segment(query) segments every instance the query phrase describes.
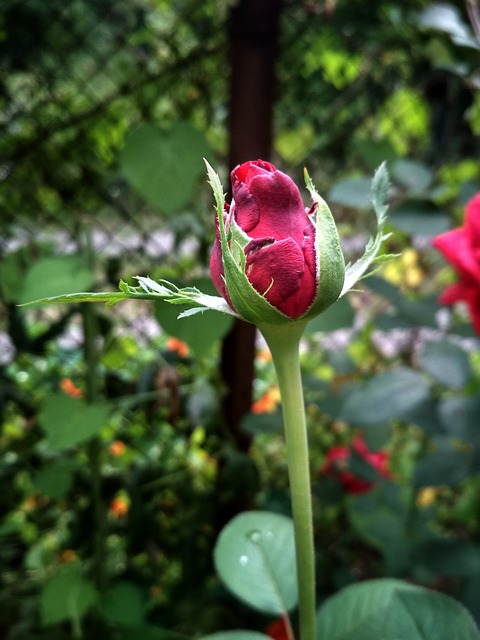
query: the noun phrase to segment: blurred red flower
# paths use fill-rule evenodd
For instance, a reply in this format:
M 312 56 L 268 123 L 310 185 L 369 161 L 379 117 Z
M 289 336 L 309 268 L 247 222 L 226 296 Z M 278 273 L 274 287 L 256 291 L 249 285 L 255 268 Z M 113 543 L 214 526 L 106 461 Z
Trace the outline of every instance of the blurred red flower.
M 433 246 L 440 251 L 448 262 L 453 266 L 459 277 L 456 283 L 446 288 L 440 298 L 441 303 L 449 305 L 459 302 L 466 303 L 474 329 L 480 336 L 480 193 L 474 196 L 466 205 L 466 213 L 463 226 L 436 236 L 433 240 Z
M 266 629 L 266 634 L 272 638 L 276 640 L 289 640 L 289 637 L 284 619 L 283 618 L 279 618 L 268 625 Z
M 356 476 L 349 468 L 349 462 L 352 451 L 359 455 L 362 459 L 374 468 L 381 475 L 385 477 L 390 477 L 388 466 L 389 458 L 389 453 L 386 451 L 373 452 L 369 450 L 367 445 L 361 436 L 355 436 L 351 447 L 345 446 L 336 446 L 331 448 L 327 455 L 326 460 L 322 468 L 322 472 L 333 477 L 336 477 L 348 493 L 357 494 L 363 493 L 371 489 L 373 485 L 372 481 L 365 480 Z

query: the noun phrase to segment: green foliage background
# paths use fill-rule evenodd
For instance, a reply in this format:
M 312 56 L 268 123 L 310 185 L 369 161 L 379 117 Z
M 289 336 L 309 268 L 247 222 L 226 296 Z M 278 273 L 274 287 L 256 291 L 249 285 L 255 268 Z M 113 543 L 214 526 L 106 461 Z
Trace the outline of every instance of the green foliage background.
M 219 414 L 223 387 L 218 365 L 220 345 L 231 321 L 215 314 L 176 322 L 177 309 L 127 304 L 109 310 L 93 307 L 22 309 L 17 303 L 67 292 L 115 287 L 120 277 L 145 274 L 187 285 L 208 281 L 207 261 L 214 234 L 212 198 L 204 176 L 204 156 L 227 178 L 229 72 L 228 37 L 230 2 L 223 0 L 74 1 L 61 6 L 51 2 L 7 0 L 0 22 L 0 494 L 1 632 L 6 639 L 119 638 L 178 639 L 245 627 L 263 632 L 277 610 L 255 610 L 235 600 L 214 572 L 213 551 L 220 530 L 237 513 L 257 509 L 290 515 L 280 411 L 248 414 L 242 427 L 253 443 L 245 453 Z M 382 272 L 309 325 L 303 358 L 312 455 L 320 604 L 344 586 L 370 578 L 403 578 L 454 596 L 479 620 L 479 380 L 478 342 L 462 313 L 443 318 L 436 297 L 453 276 L 429 246 L 432 236 L 461 223 L 465 201 L 479 189 L 479 43 L 462 2 L 439 6 L 425 0 L 306 2 L 284 1 L 279 33 L 273 162 L 302 183 L 303 164 L 334 211 L 341 230 L 347 259 L 356 257 L 369 232 L 368 191 L 373 169 L 386 158 L 392 179 L 389 252 L 400 254 Z M 350 464 L 355 474 L 376 484 L 363 495 L 348 495 L 336 480 L 320 472 L 330 447 L 349 445 L 360 432 L 372 449 L 387 448 L 391 457 L 391 478 L 381 478 L 353 455 Z M 274 384 L 273 369 L 260 344 L 254 395 L 261 400 Z M 181 351 L 171 337 L 183 339 L 190 351 Z

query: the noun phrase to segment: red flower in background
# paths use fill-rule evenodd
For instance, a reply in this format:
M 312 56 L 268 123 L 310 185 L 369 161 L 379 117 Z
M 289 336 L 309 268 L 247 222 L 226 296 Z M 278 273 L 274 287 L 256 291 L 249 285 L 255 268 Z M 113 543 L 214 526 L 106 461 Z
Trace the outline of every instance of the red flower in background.
M 280 618 L 269 624 L 266 630 L 266 634 L 272 638 L 276 640 L 289 640 L 289 636 L 287 630 L 284 619 Z
M 322 469 L 323 473 L 337 478 L 348 493 L 360 494 L 372 489 L 373 483 L 356 476 L 349 470 L 349 461 L 352 450 L 375 469 L 381 475 L 385 477 L 389 477 L 389 471 L 388 466 L 389 456 L 388 452 L 384 451 L 373 452 L 369 450 L 367 445 L 361 437 L 357 435 L 354 439 L 351 447 L 343 446 L 336 446 L 331 448 L 327 455 L 326 460 Z
M 233 198 L 224 215 L 232 217 L 250 240 L 244 250 L 246 258 L 245 272 L 252 287 L 280 312 L 291 318 L 297 318 L 305 314 L 314 301 L 318 286 L 316 267 L 316 251 L 315 228 L 307 213 L 298 188 L 289 176 L 279 171 L 269 162 L 259 160 L 247 162 L 236 167 L 231 174 Z M 210 264 L 211 278 L 218 292 L 231 304 L 225 284 L 219 233 L 218 229 Z
M 433 241 L 433 246 L 439 250 L 456 271 L 459 277 L 459 281 L 448 287 L 440 297 L 440 302 L 447 305 L 462 302 L 466 303 L 476 333 L 480 335 L 480 194 L 476 194 L 466 205 L 466 213 L 463 226 L 436 236 Z

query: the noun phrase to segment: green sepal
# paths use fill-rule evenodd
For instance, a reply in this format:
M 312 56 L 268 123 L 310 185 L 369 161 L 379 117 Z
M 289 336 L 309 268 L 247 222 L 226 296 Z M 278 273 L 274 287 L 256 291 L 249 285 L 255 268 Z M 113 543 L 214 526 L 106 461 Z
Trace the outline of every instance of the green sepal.
M 219 177 L 207 161 L 205 161 L 210 184 L 214 193 L 220 239 L 225 284 L 232 303 L 241 318 L 248 322 L 258 325 L 266 323 L 271 324 L 287 324 L 295 321 L 279 311 L 267 301 L 265 297 L 259 294 L 250 283 L 245 273 L 246 259 L 244 249 L 250 240 L 234 220 L 229 221 L 227 230 L 224 221 L 225 195 Z
M 328 205 L 317 192 L 306 169 L 304 169 L 305 183 L 315 205 L 316 252 L 318 287 L 313 303 L 301 319 L 309 319 L 318 315 L 339 299 L 345 276 L 345 264 L 336 225 Z

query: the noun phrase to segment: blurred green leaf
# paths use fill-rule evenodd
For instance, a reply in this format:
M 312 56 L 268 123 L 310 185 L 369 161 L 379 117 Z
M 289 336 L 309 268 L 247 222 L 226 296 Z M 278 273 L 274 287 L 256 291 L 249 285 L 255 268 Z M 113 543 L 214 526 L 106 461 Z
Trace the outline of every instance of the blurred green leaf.
M 404 571 L 408 565 L 410 557 L 411 541 L 405 536 L 406 519 L 407 515 L 405 501 L 397 484 L 383 482 L 378 488 L 357 496 L 351 496 L 347 502 L 348 514 L 350 520 L 363 539 L 381 551 L 386 561 L 387 571 L 394 575 L 398 575 Z
M 391 169 L 391 177 L 411 192 L 420 192 L 424 191 L 429 187 L 433 180 L 433 173 L 430 168 L 422 163 L 408 159 L 399 159 L 392 164 Z
M 51 580 L 44 585 L 40 595 L 40 613 L 43 626 L 47 626 L 68 620 L 78 629 L 81 618 L 85 615 L 95 602 L 97 597 L 96 591 L 92 584 L 82 576 L 82 570 L 79 564 L 62 566 Z
M 53 394 L 46 399 L 39 415 L 39 421 L 46 435 L 47 445 L 51 451 L 58 451 L 81 443 L 98 434 L 101 428 L 107 423 L 111 408 L 106 404 L 97 403 L 88 405 L 80 399 L 76 399 L 62 394 Z
M 399 367 L 389 371 L 383 372 L 375 376 L 354 390 L 345 400 L 340 415 L 340 419 L 353 424 L 365 426 L 380 423 L 393 418 L 401 418 L 405 412 L 413 408 L 428 396 L 430 386 L 423 376 L 411 369 Z
M 138 626 L 142 624 L 144 620 L 144 600 L 142 592 L 137 586 L 130 582 L 122 581 L 114 585 L 102 598 L 99 603 L 99 610 L 102 616 L 109 621 L 115 624 L 130 626 Z
M 179 310 L 177 306 L 162 302 L 155 302 L 155 314 L 158 321 L 166 332 L 187 343 L 197 356 L 204 353 L 217 341 L 221 339 L 227 334 L 233 323 L 233 318 L 225 314 L 208 311 L 189 317 L 178 318 Z M 205 278 L 188 283 L 188 286 L 193 286 L 208 294 L 216 292 L 210 280 Z
M 168 129 L 160 129 L 150 124 L 143 124 L 136 128 L 127 138 L 119 159 L 121 170 L 128 182 L 151 204 L 164 214 L 171 215 L 187 204 L 192 199 L 195 188 L 204 174 L 204 165 L 201 159 L 210 155 L 209 146 L 203 134 L 197 129 L 187 122 L 176 122 Z
M 244 431 L 253 435 L 257 435 L 267 433 L 282 433 L 283 429 L 283 422 L 281 410 L 277 410 L 273 412 L 257 413 L 249 413 L 241 420 L 241 427 Z
M 426 541 L 415 550 L 415 559 L 417 563 L 442 576 L 465 577 L 480 575 L 480 547 L 471 541 L 459 539 L 438 539 Z
M 60 459 L 36 473 L 33 478 L 33 482 L 36 489 L 48 497 L 55 500 L 66 495 L 70 489 L 72 485 L 75 473 L 78 468 L 78 462 L 74 460 L 64 459 Z
M 285 516 L 273 513 L 254 511 L 242 513 L 231 520 L 221 532 L 215 548 L 214 557 L 216 569 L 222 580 L 232 593 L 252 607 L 264 613 L 276 615 L 293 609 L 297 603 L 296 565 L 294 543 L 293 522 Z
M 341 328 L 352 327 L 355 317 L 355 313 L 351 305 L 346 297 L 342 297 L 336 302 L 309 322 L 306 329 L 306 333 L 325 332 L 330 332 Z
M 417 464 L 414 472 L 413 483 L 416 488 L 428 486 L 456 486 L 466 478 L 471 471 L 472 453 L 464 449 L 456 447 L 454 441 L 448 437 L 442 436 L 437 436 L 434 441 L 436 447 L 435 451 L 421 458 Z
M 25 303 L 33 300 L 87 290 L 93 286 L 94 276 L 83 257 L 78 255 L 63 256 L 43 258 L 34 263 L 27 272 L 17 298 L 18 303 Z
M 352 177 L 343 179 L 334 184 L 329 193 L 327 198 L 328 202 L 347 207 L 362 209 L 369 209 L 371 206 L 371 179 L 366 177 Z
M 446 595 L 415 586 L 399 580 L 387 578 L 367 581 L 349 586 L 330 598 L 323 604 L 318 613 L 317 640 L 370 640 L 374 639 L 391 640 L 479 640 L 480 635 L 471 616 L 464 607 Z
M 198 640 L 271 640 L 271 637 L 265 635 L 261 633 L 248 631 L 225 631 L 208 635 L 201 638 Z
M 439 414 L 441 422 L 448 432 L 454 437 L 463 439 L 469 442 L 477 442 L 480 436 L 479 426 L 480 404 L 480 396 L 453 396 L 440 399 Z
M 393 208 L 389 216 L 389 220 L 391 224 L 401 231 L 409 235 L 416 236 L 422 236 L 428 238 L 432 238 L 437 235 L 446 231 L 450 228 L 451 220 L 448 214 L 444 211 L 440 209 L 433 203 L 426 200 L 410 199 L 401 202 L 397 207 Z
M 458 346 L 447 340 L 427 341 L 422 347 L 420 351 L 419 358 L 420 364 L 424 370 L 432 376 L 435 380 L 448 387 L 456 389 L 463 387 L 468 381 L 471 375 L 471 370 L 468 356 L 466 352 Z

